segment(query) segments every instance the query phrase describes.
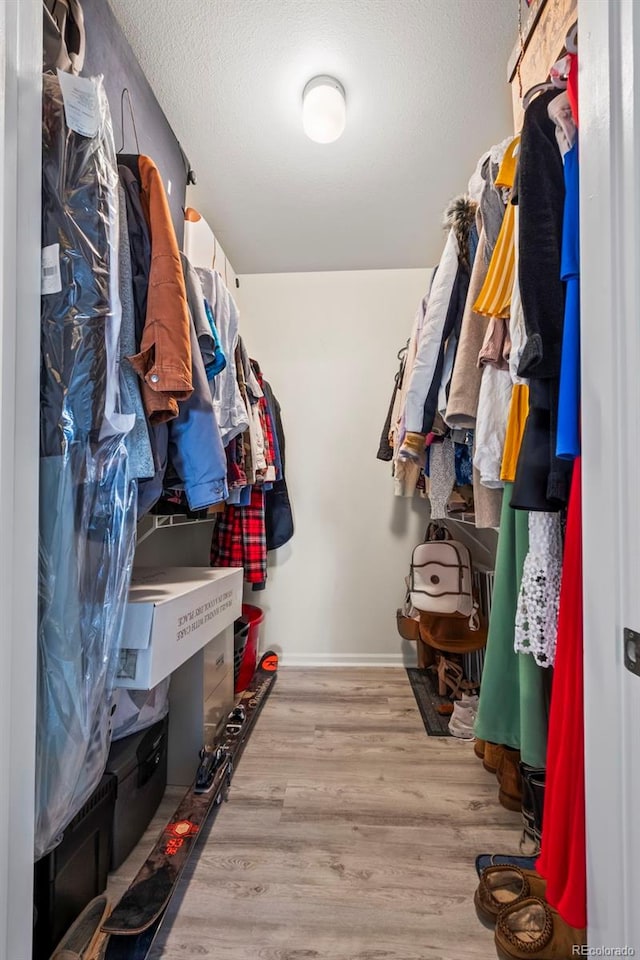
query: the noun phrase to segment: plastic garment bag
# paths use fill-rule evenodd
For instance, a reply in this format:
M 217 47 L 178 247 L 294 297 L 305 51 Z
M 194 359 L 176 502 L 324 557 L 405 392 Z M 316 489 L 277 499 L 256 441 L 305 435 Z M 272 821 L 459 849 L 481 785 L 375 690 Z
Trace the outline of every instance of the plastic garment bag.
M 116 741 L 148 728 L 166 717 L 169 711 L 169 696 L 170 678 L 168 677 L 151 690 L 136 690 L 120 688 L 114 692 L 114 709 L 112 721 L 113 731 L 112 741 Z
M 120 410 L 118 258 L 118 180 L 110 118 L 101 79 L 70 79 L 89 86 L 82 87 L 76 105 L 63 100 L 58 78 L 45 74 L 43 96 L 43 266 L 41 364 L 40 535 L 36 805 L 36 860 L 55 846 L 65 828 L 99 783 L 108 755 L 110 709 L 135 545 L 136 483 L 131 481 L 124 439 L 135 419 Z

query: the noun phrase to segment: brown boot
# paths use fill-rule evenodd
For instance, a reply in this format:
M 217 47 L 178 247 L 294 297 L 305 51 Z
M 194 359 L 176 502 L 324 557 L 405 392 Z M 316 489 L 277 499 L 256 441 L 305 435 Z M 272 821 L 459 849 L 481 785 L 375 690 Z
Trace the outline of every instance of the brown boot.
M 483 759 L 483 765 L 486 771 L 496 775 L 501 761 L 502 750 L 503 748 L 499 745 L 486 741 Z
M 508 810 L 520 812 L 522 805 L 522 782 L 520 770 L 520 752 L 507 747 L 503 747 L 500 765 L 497 771 L 497 775 L 500 786 L 499 791 L 499 802 Z
M 506 907 L 500 912 L 496 924 L 495 942 L 498 956 L 501 960 L 561 960 L 568 960 L 577 953 L 574 948 L 586 945 L 586 930 L 571 927 L 542 899 L 533 897 L 518 901 Z
M 480 739 L 476 739 L 474 746 L 474 752 L 478 759 L 483 760 L 485 755 L 486 742 Z

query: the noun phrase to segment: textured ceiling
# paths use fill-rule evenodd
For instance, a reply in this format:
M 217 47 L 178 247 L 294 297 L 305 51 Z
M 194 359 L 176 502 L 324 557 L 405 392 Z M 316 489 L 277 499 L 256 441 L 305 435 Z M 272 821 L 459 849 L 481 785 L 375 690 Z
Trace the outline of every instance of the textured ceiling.
M 512 124 L 505 66 L 517 33 L 517 0 L 109 0 L 197 174 L 199 182 L 189 200 L 208 218 L 238 273 L 425 266 L 437 262 L 442 246 L 441 215 L 449 198 L 464 189 L 481 151 L 508 134 Z M 314 144 L 302 133 L 301 90 L 312 76 L 329 73 L 340 79 L 347 92 L 347 128 L 342 138 L 332 145 Z

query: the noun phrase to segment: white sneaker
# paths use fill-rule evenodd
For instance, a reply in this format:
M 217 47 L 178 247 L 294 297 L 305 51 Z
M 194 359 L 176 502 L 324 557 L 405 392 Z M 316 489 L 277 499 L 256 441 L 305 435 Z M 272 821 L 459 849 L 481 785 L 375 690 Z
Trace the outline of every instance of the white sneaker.
M 460 701 L 457 701 L 454 705 L 454 709 L 456 705 L 460 709 L 469 709 L 476 713 L 477 713 L 479 702 L 479 697 L 476 695 L 472 695 L 463 693 Z
M 478 706 L 478 697 L 463 695 L 463 699 L 454 703 L 453 713 L 448 726 L 451 735 L 464 740 L 475 740 L 474 727 Z

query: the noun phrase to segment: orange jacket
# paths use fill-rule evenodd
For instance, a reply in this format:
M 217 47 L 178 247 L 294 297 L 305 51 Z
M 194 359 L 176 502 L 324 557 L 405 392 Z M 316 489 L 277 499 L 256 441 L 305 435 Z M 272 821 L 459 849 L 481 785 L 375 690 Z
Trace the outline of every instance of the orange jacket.
M 190 324 L 184 280 L 178 245 L 164 188 L 158 169 L 150 158 L 141 155 L 138 159 L 141 199 L 151 236 L 151 258 L 146 317 L 139 354 L 128 358 L 142 380 L 142 400 L 151 423 L 155 424 L 174 419 L 178 414 L 178 401 L 185 400 L 193 393 Z

